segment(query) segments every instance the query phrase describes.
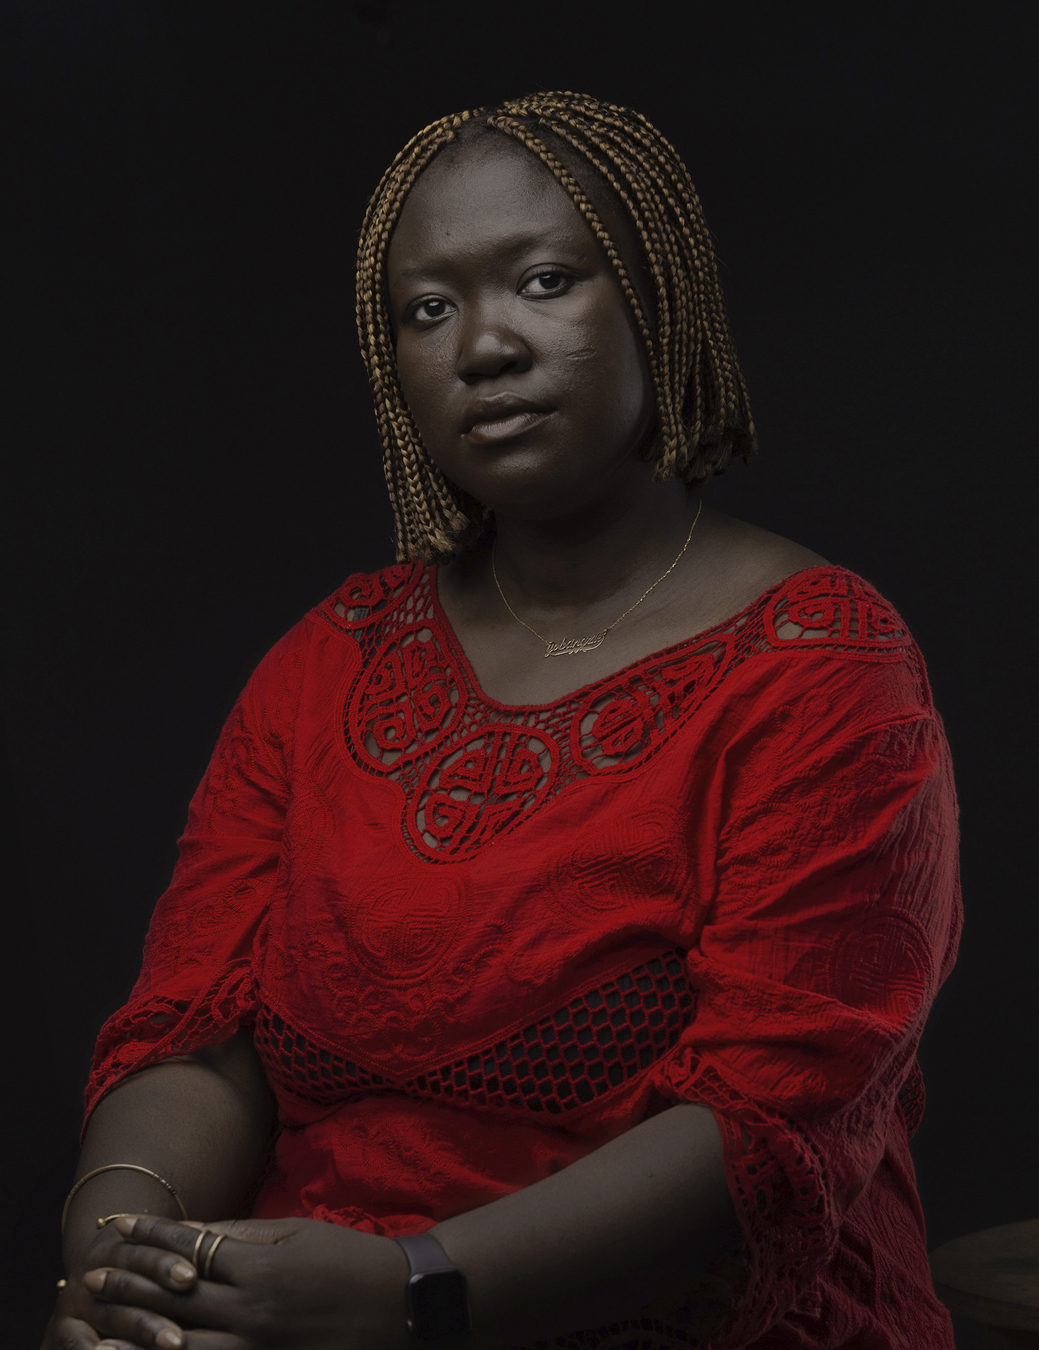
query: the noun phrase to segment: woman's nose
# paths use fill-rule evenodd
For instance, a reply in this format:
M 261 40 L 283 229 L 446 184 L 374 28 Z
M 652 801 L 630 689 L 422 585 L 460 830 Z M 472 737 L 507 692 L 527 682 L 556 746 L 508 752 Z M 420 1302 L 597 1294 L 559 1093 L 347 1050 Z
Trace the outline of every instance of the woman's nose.
M 464 325 L 457 367 L 458 375 L 467 385 L 508 373 L 520 373 L 528 369 L 532 362 L 532 353 L 523 339 L 502 317 L 475 311 Z

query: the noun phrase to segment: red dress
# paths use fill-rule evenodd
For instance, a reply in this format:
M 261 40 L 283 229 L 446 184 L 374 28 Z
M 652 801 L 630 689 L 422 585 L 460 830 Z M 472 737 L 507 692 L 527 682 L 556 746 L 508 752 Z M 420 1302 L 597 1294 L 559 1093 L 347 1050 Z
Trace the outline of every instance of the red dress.
M 281 1135 L 253 1212 L 263 1216 L 305 1215 L 391 1236 L 417 1231 L 542 1179 L 676 1101 L 705 1102 L 719 1120 L 730 1187 L 747 1238 L 741 1253 L 631 1321 L 560 1340 L 559 1345 L 941 1349 L 953 1345 L 949 1318 L 932 1293 L 908 1137 L 923 1101 L 915 1053 L 928 1010 L 954 959 L 960 926 L 955 796 L 947 748 L 919 654 L 898 615 L 870 586 L 842 568 L 812 567 L 771 588 L 735 617 L 545 706 L 509 707 L 484 696 L 436 598 L 436 570 L 416 563 L 352 577 L 277 644 L 256 671 L 230 717 L 191 809 L 172 886 L 158 904 L 132 1000 L 101 1031 L 88 1104 L 130 1071 L 251 1027 L 279 1108 Z

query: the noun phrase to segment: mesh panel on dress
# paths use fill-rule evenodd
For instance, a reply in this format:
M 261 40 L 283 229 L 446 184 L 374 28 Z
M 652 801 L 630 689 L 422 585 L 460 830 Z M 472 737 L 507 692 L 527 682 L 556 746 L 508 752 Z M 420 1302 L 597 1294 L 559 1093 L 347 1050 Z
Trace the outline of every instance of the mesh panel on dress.
M 364 1068 L 343 1054 L 321 1047 L 270 1008 L 260 1007 L 254 1040 L 269 1076 L 295 1094 L 322 1106 L 358 1096 L 392 1092 L 423 1099 L 435 1098 L 494 1108 L 517 1108 L 557 1114 L 586 1105 L 646 1069 L 675 1044 L 692 1014 L 693 998 L 679 953 L 671 950 L 583 994 L 531 1026 L 465 1057 L 403 1082 L 396 1082 Z

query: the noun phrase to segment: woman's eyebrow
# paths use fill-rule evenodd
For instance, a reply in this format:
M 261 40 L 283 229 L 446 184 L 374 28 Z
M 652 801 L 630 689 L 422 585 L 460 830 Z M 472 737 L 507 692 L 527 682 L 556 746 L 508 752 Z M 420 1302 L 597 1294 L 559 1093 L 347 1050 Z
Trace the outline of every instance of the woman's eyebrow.
M 542 233 L 528 233 L 496 239 L 493 252 L 505 259 L 510 260 L 535 249 L 541 249 L 547 252 L 559 252 L 565 249 L 569 253 L 575 253 L 574 241 L 557 236 L 549 237 Z M 401 269 L 398 275 L 403 280 L 412 280 L 433 275 L 443 270 L 449 270 L 455 265 L 447 259 L 437 259 L 426 264 Z

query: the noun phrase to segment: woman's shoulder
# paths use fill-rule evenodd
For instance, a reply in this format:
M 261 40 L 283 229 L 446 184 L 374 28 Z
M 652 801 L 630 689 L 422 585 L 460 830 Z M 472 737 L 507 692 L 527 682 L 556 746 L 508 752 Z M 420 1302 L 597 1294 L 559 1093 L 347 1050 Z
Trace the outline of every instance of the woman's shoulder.
M 314 613 L 318 617 L 333 618 L 351 627 L 364 623 L 378 617 L 401 602 L 412 589 L 425 569 L 421 562 L 393 563 L 375 571 L 351 573 L 337 589 L 317 606 Z
M 328 651 L 327 637 L 336 633 L 352 634 L 377 618 L 385 616 L 407 597 L 424 570 L 422 563 L 390 564 L 376 571 L 352 573 L 330 594 L 313 606 L 269 648 L 253 671 L 248 687 L 266 688 L 288 684 L 298 685 L 308 665 L 315 660 L 321 663 L 321 653 Z
M 344 670 L 344 650 L 353 661 L 362 660 L 362 647 L 370 651 L 372 636 L 378 636 L 378 619 L 392 617 L 393 611 L 406 601 L 423 572 L 423 564 L 393 564 L 372 572 L 350 574 L 339 587 L 314 606 L 272 645 L 254 668 L 237 702 L 234 716 L 252 722 L 267 739 L 284 741 L 291 737 L 306 690 L 322 693 L 332 686 Z M 348 641 L 368 636 L 367 643 Z
M 825 558 L 808 547 L 759 527 L 712 510 L 706 522 L 709 526 L 695 599 L 710 612 L 708 627 L 728 616 L 740 614 L 762 596 L 791 577 L 812 569 L 829 569 L 830 565 Z
M 729 685 L 733 698 L 742 698 L 745 684 L 752 692 L 755 715 L 766 716 L 768 708 L 801 704 L 830 708 L 836 721 L 849 727 L 863 720 L 934 715 L 924 662 L 908 626 L 894 605 L 867 579 L 805 547 L 754 526 L 726 519 L 724 527 L 730 549 L 728 566 L 720 569 L 732 588 L 725 604 L 731 617 L 712 631 L 728 634 L 733 672 L 741 675 Z
M 718 514 L 713 532 L 710 571 L 712 602 L 721 623 L 726 615 L 740 619 L 754 611 L 768 638 L 783 648 L 811 646 L 836 650 L 874 648 L 879 652 L 901 653 L 913 644 L 910 633 L 894 606 L 866 579 L 842 565 L 832 563 L 810 548 L 748 523 Z

